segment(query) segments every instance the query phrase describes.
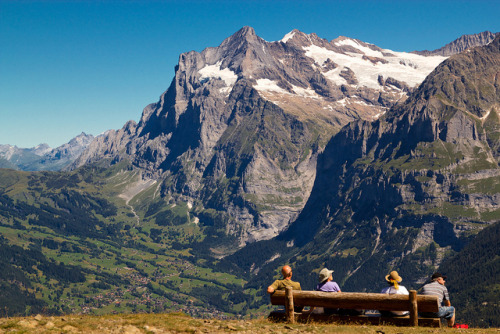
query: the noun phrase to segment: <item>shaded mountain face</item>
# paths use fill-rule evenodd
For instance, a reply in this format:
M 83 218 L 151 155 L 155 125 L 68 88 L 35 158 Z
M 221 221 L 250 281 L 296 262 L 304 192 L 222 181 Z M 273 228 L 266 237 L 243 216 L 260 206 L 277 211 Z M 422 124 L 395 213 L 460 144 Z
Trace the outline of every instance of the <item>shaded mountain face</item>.
M 144 177 L 157 180 L 155 193 L 172 203 L 188 202 L 196 219 L 202 225 L 213 226 L 214 221 L 225 223 L 218 230 L 235 237 L 237 246 L 275 236 L 293 221 L 306 203 L 316 175 L 316 158 L 330 138 L 349 122 L 360 119 L 372 121 L 384 114 L 388 108 L 406 99 L 408 92 L 414 89 L 445 57 L 429 57 L 386 50 L 357 40 L 341 37 L 329 42 L 313 34 L 307 35 L 295 29 L 280 41 L 267 42 L 257 36 L 252 28 L 245 27 L 222 42 L 221 46 L 182 54 L 171 85 L 158 102 L 145 108 L 139 123 L 129 122 L 123 128 L 96 139 L 75 163 L 74 167 L 92 163 L 110 164 L 126 159 L 142 170 Z
M 447 252 L 459 251 L 478 230 L 500 220 L 500 169 L 499 165 L 500 117 L 500 36 L 491 43 L 451 57 L 438 66 L 404 103 L 393 108 L 383 117 L 374 122 L 360 121 L 350 123 L 333 137 L 318 160 L 316 180 L 307 204 L 296 221 L 271 244 L 265 245 L 274 252 L 245 265 L 247 269 L 258 268 L 271 257 L 280 263 L 291 261 L 313 282 L 312 270 L 326 266 L 335 270 L 337 279 L 348 289 L 359 290 L 369 289 L 370 284 L 380 285 L 389 270 L 398 270 L 410 285 L 418 287 L 438 265 Z M 234 257 L 236 263 L 245 257 L 244 251 Z M 366 281 L 368 277 L 380 280 L 380 284 Z
M 53 149 L 46 144 L 41 144 L 32 148 L 20 148 L 10 145 L 0 145 L 0 167 L 20 170 L 25 171 L 58 171 L 63 169 L 72 164 L 87 147 L 95 137 L 82 133 L 72 139 L 67 143 Z
M 456 309 L 456 318 L 475 327 L 500 327 L 500 321 L 498 303 L 500 292 L 496 285 L 500 276 L 500 221 L 484 229 L 461 251 L 456 255 L 445 260 L 438 270 L 442 273 L 446 273 L 452 303 L 462 306 Z

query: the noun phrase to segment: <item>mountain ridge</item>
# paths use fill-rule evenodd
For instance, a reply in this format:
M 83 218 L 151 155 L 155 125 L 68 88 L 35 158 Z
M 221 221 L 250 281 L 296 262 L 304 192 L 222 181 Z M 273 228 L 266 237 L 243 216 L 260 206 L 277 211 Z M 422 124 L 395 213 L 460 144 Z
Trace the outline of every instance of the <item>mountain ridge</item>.
M 500 32 L 494 33 L 489 31 L 485 31 L 480 33 L 476 34 L 463 35 L 455 40 L 438 49 L 431 51 L 426 50 L 422 51 L 414 51 L 414 53 L 425 55 L 433 55 L 450 56 L 464 51 L 473 47 L 480 46 L 488 44 L 494 40 L 496 36 L 500 35 Z
M 295 29 L 279 42 L 268 42 L 257 36 L 253 28 L 244 27 L 215 47 L 207 48 L 200 53 L 193 51 L 180 55 L 174 79 L 159 101 L 146 107 L 139 123 L 129 122 L 122 128 L 95 140 L 75 162 L 73 168 L 90 163 L 127 160 L 144 171 L 144 175 L 163 183 L 161 196 L 198 204 L 194 210 L 204 217 L 209 210 L 215 210 L 229 222 L 228 231 L 237 236 L 239 247 L 255 240 L 272 237 L 285 228 L 298 214 L 306 201 L 314 180 L 317 156 L 331 136 L 350 121 L 361 118 L 372 120 L 383 114 L 387 108 L 406 98 L 406 93 L 444 58 L 440 57 L 426 57 L 404 53 L 397 53 L 355 40 L 343 38 L 329 42 L 313 34 L 307 35 Z M 364 67 L 381 71 L 383 66 L 391 68 L 392 75 L 400 78 L 386 77 L 378 72 L 362 75 Z M 330 58 L 349 62 L 338 65 Z M 280 117 L 280 122 L 272 121 L 272 117 Z
M 19 148 L 16 146 L 0 144 L 0 159 L 6 160 L 4 168 L 8 168 L 17 169 L 25 171 L 55 171 L 62 170 L 70 165 L 74 162 L 90 143 L 94 139 L 94 135 L 88 135 L 83 132 L 81 134 L 73 138 L 68 142 L 56 148 L 52 148 L 47 144 L 40 144 L 31 148 Z
M 409 284 L 422 284 L 448 254 L 460 251 L 481 229 L 498 221 L 500 216 L 499 178 L 500 174 L 498 144 L 500 130 L 498 73 L 500 73 L 500 36 L 491 43 L 451 57 L 438 66 L 403 104 L 395 106 L 384 116 L 373 122 L 363 121 L 351 122 L 332 138 L 318 160 L 316 181 L 308 201 L 296 221 L 276 238 L 248 247 L 229 257 L 224 265 L 234 264 L 249 272 L 264 274 L 281 263 L 292 263 L 298 274 L 308 277 L 307 284 L 314 282 L 314 268 L 334 268 L 343 289 L 366 290 L 366 277 L 381 277 L 391 270 L 398 270 Z M 254 252 L 260 248 L 270 250 L 261 255 Z

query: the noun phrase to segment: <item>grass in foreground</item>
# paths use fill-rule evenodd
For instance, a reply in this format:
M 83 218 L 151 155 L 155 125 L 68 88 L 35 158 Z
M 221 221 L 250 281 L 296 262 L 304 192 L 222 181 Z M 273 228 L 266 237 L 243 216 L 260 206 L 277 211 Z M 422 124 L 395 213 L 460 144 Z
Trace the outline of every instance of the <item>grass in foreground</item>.
M 387 326 L 348 325 L 323 324 L 316 323 L 308 324 L 300 324 L 272 323 L 265 319 L 251 320 L 218 320 L 196 319 L 180 313 L 172 313 L 168 314 L 140 314 L 120 315 L 90 316 L 73 315 L 58 317 L 43 317 L 39 315 L 34 317 L 0 318 L 0 333 L 119 333 L 130 334 L 143 333 L 147 334 L 168 333 L 346 333 L 394 334 L 405 333 L 455 333 L 459 331 L 467 331 L 467 333 L 499 333 L 500 329 L 469 329 L 465 330 L 442 328 L 418 328 Z

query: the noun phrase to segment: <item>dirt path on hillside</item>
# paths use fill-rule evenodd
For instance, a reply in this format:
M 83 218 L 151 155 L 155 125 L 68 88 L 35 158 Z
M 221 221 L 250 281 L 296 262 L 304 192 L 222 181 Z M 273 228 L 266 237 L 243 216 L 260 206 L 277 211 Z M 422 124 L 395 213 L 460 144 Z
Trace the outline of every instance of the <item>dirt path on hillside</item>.
M 119 195 L 120 198 L 124 199 L 126 204 L 130 209 L 136 219 L 137 226 L 140 222 L 140 218 L 136 212 L 134 208 L 130 203 L 133 198 L 140 193 L 146 190 L 157 183 L 157 181 L 153 179 L 143 179 L 141 174 L 139 176 L 139 180 L 131 184 L 126 188 L 124 192 Z

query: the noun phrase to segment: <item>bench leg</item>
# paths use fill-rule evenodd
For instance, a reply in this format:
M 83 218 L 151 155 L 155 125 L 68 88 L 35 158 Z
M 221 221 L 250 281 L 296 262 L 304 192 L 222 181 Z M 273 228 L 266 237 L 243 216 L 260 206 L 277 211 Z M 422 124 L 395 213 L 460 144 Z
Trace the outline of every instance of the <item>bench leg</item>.
M 286 318 L 289 323 L 295 323 L 294 307 L 292 286 L 287 286 L 285 292 L 286 303 L 285 307 L 286 311 Z
M 410 326 L 414 326 L 414 327 L 418 326 L 418 313 L 417 298 L 417 294 L 416 290 L 410 290 L 409 292 L 410 312 Z

